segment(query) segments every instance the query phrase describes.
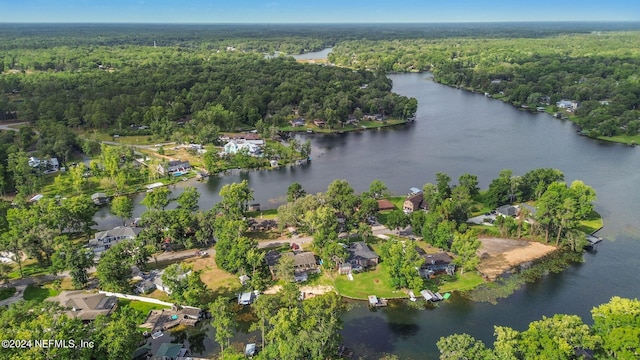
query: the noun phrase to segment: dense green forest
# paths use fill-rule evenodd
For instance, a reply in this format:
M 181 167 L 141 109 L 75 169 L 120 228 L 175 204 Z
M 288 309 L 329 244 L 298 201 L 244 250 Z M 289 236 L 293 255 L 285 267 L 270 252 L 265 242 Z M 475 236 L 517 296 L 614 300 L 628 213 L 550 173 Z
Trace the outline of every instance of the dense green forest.
M 328 59 L 333 63 L 358 69 L 372 69 L 387 72 L 432 71 L 435 80 L 443 84 L 480 91 L 522 107 L 553 106 L 563 98 L 580 103 L 573 119 L 589 136 L 637 135 L 640 129 L 640 54 L 636 45 L 640 40 L 640 32 L 594 32 L 586 34 L 565 34 L 534 38 L 523 37 L 419 39 L 374 41 L 370 40 L 344 41 L 334 47 Z
M 547 105 L 547 111 L 556 111 L 555 102 L 566 98 L 580 103 L 576 111 L 568 114 L 590 136 L 637 136 L 640 129 L 640 82 L 639 78 L 640 56 L 636 45 L 640 39 L 636 23 L 505 23 L 501 24 L 460 24 L 346 25 L 177 25 L 173 26 L 123 24 L 29 25 L 0 25 L 0 121 L 28 121 L 35 126 L 13 134 L 2 134 L 4 140 L 0 146 L 0 186 L 3 192 L 12 191 L 14 179 L 8 157 L 19 150 L 34 151 L 41 157 L 58 157 L 64 163 L 75 150 L 89 152 L 98 148 L 96 139 L 78 138 L 77 133 L 93 128 L 115 135 L 149 135 L 161 140 L 214 143 L 220 131 L 254 129 L 269 135 L 295 117 L 324 119 L 330 127 L 339 127 L 352 115 L 380 113 L 398 118 L 412 115 L 417 109 L 417 101 L 391 93 L 391 82 L 383 74 L 392 71 L 432 71 L 437 82 L 480 91 L 520 106 L 532 108 Z M 289 58 L 265 59 L 263 53 L 281 52 L 291 54 L 316 50 L 333 45 L 330 61 L 340 66 L 311 66 L 300 64 Z
M 105 35 L 95 35 L 98 45 L 85 44 L 89 39 L 73 32 L 53 36 L 44 31 L 30 37 L 28 30 L 24 35 L 0 41 L 4 49 L 0 58 L 0 121 L 29 121 L 34 127 L 23 128 L 19 133 L 5 132 L 0 147 L 0 192 L 13 192 L 17 170 L 7 158 L 21 150 L 27 152 L 35 150 L 39 157 L 57 157 L 65 164 L 74 150 L 90 154 L 100 147 L 96 139 L 86 135 L 80 138 L 76 134 L 95 129 L 115 135 L 147 135 L 162 140 L 208 144 L 217 142 L 219 132 L 255 129 L 264 134 L 273 132 L 296 117 L 324 120 L 329 128 L 339 127 L 351 117 L 377 113 L 401 119 L 413 115 L 417 108 L 417 101 L 390 92 L 392 83 L 382 72 L 358 71 L 332 66 L 318 66 L 301 64 L 289 57 L 265 58 L 261 53 L 240 51 L 234 48 L 163 46 L 143 46 L 136 44 L 138 38 L 151 39 L 150 33 L 127 32 L 125 28 L 118 36 L 107 31 Z M 278 39 L 284 43 L 301 44 L 295 36 Z M 116 33 L 120 28 L 106 27 Z M 151 34 L 158 29 L 150 27 Z

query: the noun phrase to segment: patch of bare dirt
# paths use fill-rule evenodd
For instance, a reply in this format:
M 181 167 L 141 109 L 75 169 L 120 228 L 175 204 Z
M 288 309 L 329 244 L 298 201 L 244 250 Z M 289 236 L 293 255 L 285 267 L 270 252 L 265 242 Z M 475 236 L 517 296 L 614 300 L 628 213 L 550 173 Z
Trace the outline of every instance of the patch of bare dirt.
M 544 257 L 556 250 L 554 246 L 544 244 L 537 242 L 522 240 L 495 238 L 480 238 L 482 245 L 478 252 L 480 256 L 481 260 L 478 270 L 484 276 L 490 280 L 494 280 L 498 276 L 524 263 L 531 262 Z
M 324 285 L 317 285 L 315 286 L 301 286 L 299 290 L 305 294 L 305 299 L 313 297 L 317 295 L 321 295 L 335 290 L 332 286 Z M 281 288 L 280 284 L 267 289 L 262 293 L 272 295 L 277 293 Z

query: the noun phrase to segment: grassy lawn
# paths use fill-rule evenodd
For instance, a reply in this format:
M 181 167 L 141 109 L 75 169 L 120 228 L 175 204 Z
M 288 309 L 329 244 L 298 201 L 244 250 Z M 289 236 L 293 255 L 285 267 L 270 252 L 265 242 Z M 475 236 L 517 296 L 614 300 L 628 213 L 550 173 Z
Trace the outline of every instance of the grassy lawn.
M 41 275 L 49 274 L 49 269 L 42 267 L 36 262 L 30 263 L 24 263 L 22 268 L 24 277 L 36 276 Z M 13 271 L 9 273 L 9 279 L 16 279 L 20 278 L 20 273 L 19 269 L 17 265 L 15 265 Z
M 262 219 L 277 219 L 277 209 L 266 209 L 268 210 L 254 211 L 250 211 L 246 212 L 246 216 L 249 217 L 255 218 L 259 220 Z
M 467 272 L 462 275 L 458 275 L 456 281 L 448 282 L 444 282 L 439 286 L 439 290 L 441 293 L 455 291 L 465 291 L 470 290 L 484 283 L 485 282 L 481 276 L 476 272 Z
M 604 224 L 601 216 L 596 211 L 592 211 L 590 215 L 584 220 L 580 221 L 578 228 L 579 230 L 584 232 L 590 234 L 601 228 Z
M 122 309 L 126 307 L 132 308 L 138 311 L 138 315 L 136 317 L 136 323 L 143 323 L 145 320 L 150 310 L 170 309 L 170 307 L 157 304 L 150 303 L 139 301 L 133 301 L 125 299 L 118 299 L 118 309 Z
M 397 208 L 395 209 L 403 209 L 404 202 L 406 198 L 406 196 L 394 196 L 387 199 Z
M 6 299 L 10 297 L 15 293 L 16 289 L 15 287 L 11 287 L 7 288 L 4 288 L 0 289 L 0 300 L 2 300 Z
M 58 295 L 58 293 L 55 289 L 48 287 L 28 285 L 24 292 L 24 299 L 27 301 L 34 300 L 39 302 L 43 302 L 46 298 Z
M 621 143 L 628 144 L 639 144 L 640 142 L 640 135 L 619 135 L 615 136 L 609 137 L 602 136 L 598 137 L 599 140 L 603 140 L 608 141 Z
M 390 285 L 390 279 L 384 263 L 380 263 L 374 270 L 356 274 L 353 275 L 355 281 L 351 281 L 345 276 L 338 276 L 335 280 L 334 285 L 339 294 L 350 298 L 366 300 L 369 295 L 375 295 L 379 297 L 390 298 L 394 298 L 407 297 L 403 291 L 393 289 Z

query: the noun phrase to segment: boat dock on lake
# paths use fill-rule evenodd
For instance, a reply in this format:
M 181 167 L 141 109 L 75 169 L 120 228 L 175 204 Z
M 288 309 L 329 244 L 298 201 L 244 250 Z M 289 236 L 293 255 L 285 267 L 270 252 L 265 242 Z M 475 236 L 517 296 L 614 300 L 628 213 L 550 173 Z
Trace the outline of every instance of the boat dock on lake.
M 378 298 L 378 297 L 374 295 L 370 295 L 369 297 L 368 295 L 369 305 L 371 307 L 375 307 L 373 308 L 380 307 L 386 307 L 388 304 L 388 300 L 383 298 Z

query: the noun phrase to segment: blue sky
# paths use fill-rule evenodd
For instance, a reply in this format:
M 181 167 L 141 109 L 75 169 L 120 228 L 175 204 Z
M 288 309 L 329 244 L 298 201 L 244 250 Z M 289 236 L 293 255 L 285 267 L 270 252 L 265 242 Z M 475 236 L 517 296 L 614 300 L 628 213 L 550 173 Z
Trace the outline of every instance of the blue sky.
M 640 0 L 599 1 L 589 0 L 569 0 L 561 1 L 539 0 L 535 1 L 507 0 L 484 1 L 480 0 L 306 0 L 184 0 L 178 1 L 156 0 L 0 0 L 0 23 L 24 22 L 103 23 L 204 23 L 208 24 L 225 23 L 360 23 L 383 22 L 499 22 L 522 21 L 640 21 Z

